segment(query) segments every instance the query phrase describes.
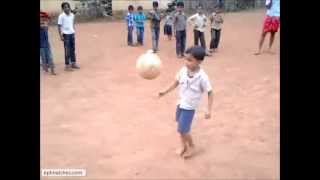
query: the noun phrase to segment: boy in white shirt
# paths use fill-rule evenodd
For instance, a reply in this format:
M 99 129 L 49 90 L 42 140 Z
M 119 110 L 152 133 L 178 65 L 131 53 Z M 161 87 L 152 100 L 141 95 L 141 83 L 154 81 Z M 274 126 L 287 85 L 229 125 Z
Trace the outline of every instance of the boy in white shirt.
M 194 151 L 194 146 L 192 138 L 190 133 L 191 125 L 194 116 L 195 110 L 198 106 L 201 100 L 201 96 L 204 92 L 208 92 L 208 108 L 204 118 L 208 119 L 211 117 L 211 113 L 213 98 L 212 88 L 211 84 L 207 75 L 204 71 L 200 66 L 201 62 L 203 61 L 206 54 L 205 49 L 200 46 L 195 46 L 190 48 L 186 52 L 187 56 L 186 57 L 185 66 L 181 68 L 179 72 L 177 73 L 176 78 L 172 85 L 164 91 L 159 92 L 159 97 L 163 96 L 179 86 L 179 97 L 177 105 L 176 118 L 178 125 L 178 131 L 180 135 L 182 143 L 182 149 L 178 152 L 182 157 L 187 158 L 193 155 Z
M 58 22 L 58 31 L 61 39 L 64 43 L 65 55 L 65 66 L 66 64 L 65 70 L 67 71 L 71 71 L 74 69 L 79 69 L 79 67 L 76 63 L 75 46 L 75 36 L 74 19 L 74 15 L 71 11 L 70 5 L 67 1 L 61 4 L 61 6 L 63 11 L 64 12 L 59 15 Z
M 205 38 L 205 33 L 204 35 L 206 28 L 207 18 L 203 12 L 202 6 L 198 6 L 197 9 L 197 13 L 188 18 L 188 23 L 192 25 L 194 29 L 194 45 L 197 46 L 200 40 L 201 45 L 206 51 L 206 55 L 211 55 L 208 53 L 207 52 Z

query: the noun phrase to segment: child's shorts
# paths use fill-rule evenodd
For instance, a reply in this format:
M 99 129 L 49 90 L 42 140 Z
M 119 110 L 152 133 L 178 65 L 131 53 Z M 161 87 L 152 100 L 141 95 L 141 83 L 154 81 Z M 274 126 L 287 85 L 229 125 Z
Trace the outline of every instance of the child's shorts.
M 165 25 L 164 28 L 164 34 L 167 35 L 172 35 L 172 26 L 169 25 Z
M 195 112 L 195 110 L 188 110 L 180 108 L 178 104 L 176 112 L 176 120 L 178 124 L 178 129 L 177 127 L 178 132 L 182 134 L 189 133 L 192 122 Z
M 281 18 L 277 17 L 266 16 L 264 22 L 263 27 L 263 31 L 264 33 L 269 32 L 277 32 L 279 28 L 280 24 L 280 19 Z

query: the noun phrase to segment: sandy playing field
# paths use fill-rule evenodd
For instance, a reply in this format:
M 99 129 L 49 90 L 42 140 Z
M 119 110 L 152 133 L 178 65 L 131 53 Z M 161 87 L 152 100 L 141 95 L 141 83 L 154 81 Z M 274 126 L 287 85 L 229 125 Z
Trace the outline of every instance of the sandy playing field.
M 272 54 L 253 55 L 257 48 L 264 16 L 264 10 L 226 14 L 222 34 L 219 52 L 206 59 L 202 66 L 209 76 L 214 87 L 213 117 L 207 121 L 204 117 L 208 96 L 203 96 L 202 102 L 196 113 L 192 129 L 193 136 L 197 150 L 196 155 L 186 161 L 175 154 L 175 149 L 181 144 L 176 129 L 175 115 L 176 91 L 160 99 L 156 98 L 158 91 L 168 86 L 183 63 L 182 59 L 177 59 L 175 53 L 175 40 L 169 41 L 163 36 L 163 28 L 161 30 L 159 55 L 163 63 L 163 69 L 160 76 L 155 81 L 144 80 L 137 75 L 135 65 L 138 56 L 151 47 L 151 34 L 148 24 L 146 27 L 144 47 L 126 47 L 126 27 L 124 22 L 103 22 L 79 24 L 76 28 L 76 49 L 77 57 L 81 70 L 65 73 L 63 43 L 59 40 L 56 26 L 50 28 L 50 39 L 58 76 L 52 76 L 41 71 L 41 168 L 82 168 L 87 170 L 87 177 L 77 178 L 57 178 L 61 179 L 85 179 L 89 180 L 116 179 L 168 179 L 172 178 L 187 179 L 237 179 L 241 180 L 262 179 L 279 179 L 279 135 L 279 118 L 280 114 L 279 105 L 279 65 L 279 33 L 277 34 Z M 187 44 L 192 46 L 193 40 L 192 29 L 188 27 Z M 209 47 L 209 28 L 205 36 Z M 267 48 L 269 35 L 263 47 Z M 49 177 L 41 179 L 55 179 Z

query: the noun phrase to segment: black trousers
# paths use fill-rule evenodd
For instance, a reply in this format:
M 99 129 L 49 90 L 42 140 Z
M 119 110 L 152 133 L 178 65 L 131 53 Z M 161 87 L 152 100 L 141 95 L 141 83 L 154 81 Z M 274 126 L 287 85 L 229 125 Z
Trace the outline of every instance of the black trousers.
M 204 34 L 204 32 L 201 32 L 197 30 L 194 30 L 194 45 L 197 46 L 199 42 L 200 39 L 201 46 L 205 49 L 206 49 L 206 44 Z
M 212 29 L 211 30 L 211 36 L 210 49 L 214 49 L 218 48 L 220 39 L 221 32 L 221 28 L 220 30 Z
M 65 65 L 74 64 L 76 63 L 75 45 L 75 35 L 73 34 L 63 34 L 64 40 L 65 57 Z

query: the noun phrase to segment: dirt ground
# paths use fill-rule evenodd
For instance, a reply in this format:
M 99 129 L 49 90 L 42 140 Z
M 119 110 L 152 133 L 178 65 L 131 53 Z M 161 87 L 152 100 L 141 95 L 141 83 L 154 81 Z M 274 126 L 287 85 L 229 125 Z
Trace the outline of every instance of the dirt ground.
M 280 49 L 278 32 L 272 49 L 275 54 L 252 55 L 256 51 L 264 17 L 264 10 L 251 11 L 226 14 L 222 34 L 219 52 L 206 59 L 202 66 L 209 76 L 214 87 L 213 117 L 208 120 L 204 119 L 207 97 L 203 96 L 202 102 L 196 113 L 192 131 L 197 151 L 193 158 L 185 160 L 175 155 L 175 149 L 181 145 L 176 131 L 175 112 L 177 90 L 160 99 L 156 98 L 158 91 L 168 86 L 183 63 L 175 54 L 175 41 L 167 41 L 161 30 L 159 55 L 163 64 L 161 75 L 156 79 L 151 81 L 140 78 L 136 72 L 135 65 L 138 56 L 151 47 L 151 34 L 148 24 L 146 27 L 144 47 L 126 47 L 126 28 L 124 22 L 104 22 L 80 24 L 76 26 L 76 48 L 77 58 L 81 69 L 73 72 L 64 72 L 63 45 L 59 39 L 56 26 L 50 28 L 50 39 L 58 76 L 52 76 L 41 71 L 41 168 L 82 168 L 87 170 L 87 177 L 77 178 L 66 178 L 61 177 L 56 179 L 85 179 L 89 180 L 106 179 L 235 179 L 243 180 L 256 179 L 279 179 L 279 155 L 280 149 L 279 130 L 280 102 L 279 88 L 279 59 Z M 193 40 L 192 29 L 188 26 L 187 44 L 192 46 Z M 209 46 L 209 28 L 206 33 L 206 41 Z M 264 50 L 267 48 L 269 35 L 267 37 Z M 55 179 L 52 177 L 42 177 L 42 179 Z

